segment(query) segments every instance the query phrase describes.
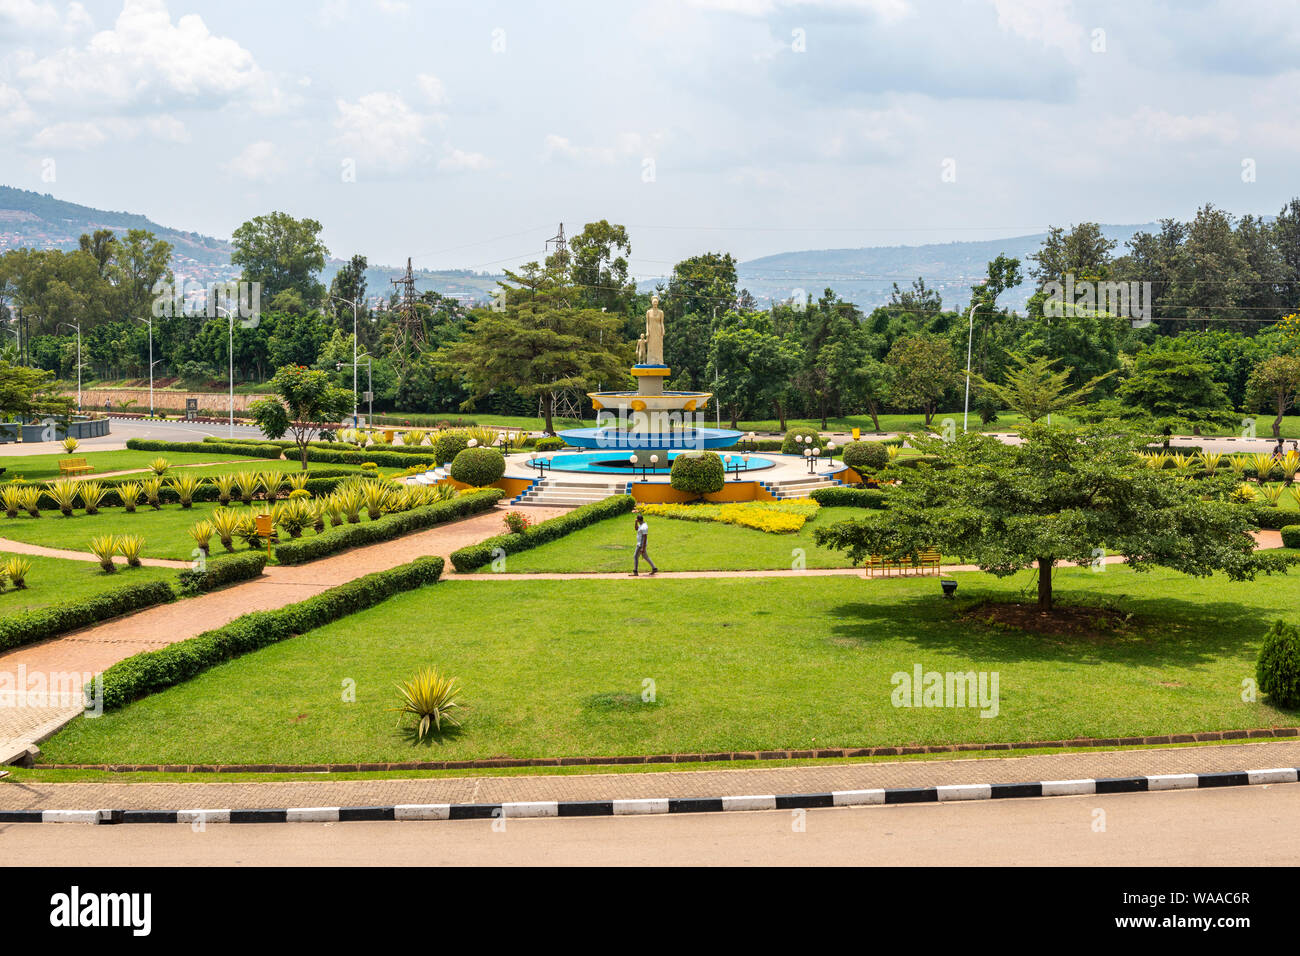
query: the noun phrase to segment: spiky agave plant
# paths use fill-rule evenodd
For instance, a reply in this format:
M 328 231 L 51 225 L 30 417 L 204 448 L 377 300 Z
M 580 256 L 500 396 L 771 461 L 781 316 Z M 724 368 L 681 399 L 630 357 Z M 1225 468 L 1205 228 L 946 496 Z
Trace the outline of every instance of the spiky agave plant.
M 211 483 L 217 488 L 219 504 L 224 507 L 229 505 L 234 493 L 236 481 L 236 476 L 233 472 L 215 476 L 211 479 Z
M 171 466 L 169 461 L 163 457 L 158 457 L 148 463 L 147 467 L 154 472 L 155 476 L 162 477 L 169 470 Z
M 157 477 L 153 477 L 144 480 L 141 484 L 145 499 L 149 506 L 154 510 L 161 510 L 161 494 L 163 483 L 161 478 Z
M 1288 489 L 1289 495 L 1298 509 L 1300 509 L 1300 486 L 1293 486 Z
M 135 481 L 128 481 L 117 485 L 117 492 L 126 513 L 134 513 L 142 493 L 142 487 L 140 483 Z
M 261 549 L 263 542 L 262 536 L 257 528 L 256 518 L 251 514 L 245 514 L 239 517 L 236 534 L 251 549 Z
M 235 476 L 235 484 L 240 498 L 244 505 L 251 505 L 260 485 L 260 475 L 254 471 L 240 471 Z
M 1270 477 L 1278 464 L 1270 453 L 1257 453 L 1249 456 L 1249 465 L 1256 473 L 1256 480 L 1263 485 Z
M 362 491 L 355 483 L 340 487 L 335 493 L 335 498 L 342 513 L 348 523 L 358 523 L 360 519 L 360 512 L 365 503 Z
M 71 516 L 78 497 L 78 490 L 76 482 L 66 478 L 60 478 L 48 485 L 47 492 L 56 505 L 64 516 Z
M 362 500 L 370 520 L 377 520 L 389 506 L 392 496 L 392 491 L 386 482 L 376 480 L 365 483 L 362 489 Z
M 40 500 L 42 492 L 40 488 L 35 486 L 28 486 L 21 489 L 20 498 L 21 507 L 26 510 L 31 517 L 36 518 L 40 518 Z
M 292 538 L 300 538 L 304 529 L 311 521 L 311 509 L 307 501 L 303 499 L 291 499 L 277 509 L 276 520 L 277 526 L 281 528 Z
M 455 678 L 441 676 L 435 667 L 426 667 L 421 669 L 413 679 L 396 684 L 400 694 L 401 704 L 396 710 L 399 715 L 399 727 L 403 716 L 411 715 L 419 720 L 415 730 L 417 738 L 421 740 L 433 733 L 441 733 L 443 724 L 458 727 L 460 722 L 451 713 L 462 706 L 456 698 L 460 691 Z
M 215 533 L 224 548 L 228 551 L 234 551 L 233 539 L 238 529 L 240 522 L 240 517 L 239 513 L 229 508 L 218 508 L 213 510 L 209 520 Z
M 99 508 L 107 491 L 101 482 L 86 480 L 79 483 L 78 490 L 82 505 L 87 515 L 94 515 L 98 513 Z
M 210 541 L 215 531 L 214 526 L 210 520 L 202 519 L 189 529 L 189 534 L 205 557 L 210 553 Z
M 1217 470 L 1223 462 L 1225 456 L 1221 453 L 1206 453 L 1202 452 L 1199 456 L 1201 464 L 1205 471 L 1211 475 L 1215 474 Z
M 342 508 L 336 495 L 332 494 L 322 500 L 322 505 L 325 516 L 329 518 L 329 523 L 331 527 L 336 527 L 342 524 L 344 519 L 343 516 Z
M 118 551 L 118 538 L 110 533 L 92 538 L 89 545 L 90 550 L 95 556 L 106 573 L 112 573 L 116 571 L 116 566 L 113 561 L 113 557 Z
M 67 454 L 73 454 L 79 446 L 79 440 L 72 436 L 68 436 L 61 442 L 62 446 Z
M 402 433 L 402 441 L 404 446 L 419 446 L 424 443 L 427 433 L 425 430 L 417 429 L 411 429 Z
M 286 477 L 288 487 L 291 495 L 295 491 L 306 491 L 305 486 L 310 476 L 309 472 L 300 472 L 289 473 Z
M 168 480 L 169 487 L 177 494 L 182 508 L 187 509 L 191 508 L 193 504 L 193 498 L 201 483 L 201 479 L 193 475 L 178 475 Z
M 275 502 L 277 498 L 285 477 L 282 473 L 274 471 L 265 471 L 260 474 L 260 481 L 265 494 L 265 499 L 269 502 Z
M 1278 506 L 1284 491 L 1284 486 L 1280 484 L 1274 485 L 1263 484 L 1259 486 L 1258 491 L 1260 495 L 1269 506 L 1274 507 Z
M 0 502 L 8 518 L 16 518 L 22 507 L 22 488 L 11 484 L 6 486 L 0 493 Z
M 1278 471 L 1287 486 L 1294 484 L 1297 474 L 1300 470 L 1300 453 L 1290 449 L 1277 464 Z
M 26 589 L 26 581 L 32 566 L 31 561 L 25 558 L 15 556 L 8 558 L 3 567 L 3 572 L 12 582 L 16 589 Z
M 1234 475 L 1239 478 L 1244 478 L 1246 471 L 1249 466 L 1249 461 L 1247 455 L 1238 454 L 1228 456 L 1227 462 Z
M 118 537 L 118 550 L 124 557 L 130 567 L 141 567 L 141 556 L 145 542 L 143 537 L 137 534 L 125 534 Z
M 315 499 L 308 502 L 310 520 L 313 530 L 317 533 L 321 533 L 325 528 L 325 503 L 320 499 Z

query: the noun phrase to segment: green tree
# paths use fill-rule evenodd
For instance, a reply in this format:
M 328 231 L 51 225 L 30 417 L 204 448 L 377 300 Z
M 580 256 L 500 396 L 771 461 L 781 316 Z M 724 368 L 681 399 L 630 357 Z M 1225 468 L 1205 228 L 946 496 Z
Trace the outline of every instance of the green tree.
M 1120 403 L 1128 409 L 1126 417 L 1146 416 L 1152 419 L 1155 430 L 1166 435 L 1176 429 L 1191 428 L 1197 435 L 1204 426 L 1232 424 L 1236 418 L 1223 386 L 1214 380 L 1210 364 L 1193 352 L 1148 350 L 1137 355 L 1131 376 L 1119 387 L 1117 394 Z
M 950 390 L 956 387 L 960 379 L 952 353 L 947 342 L 935 336 L 916 334 L 899 339 L 890 350 L 886 360 L 893 373 L 892 400 L 899 407 L 922 410 L 925 416 L 925 425 L 930 425 L 940 402 Z
M 290 365 L 278 369 L 269 383 L 276 395 L 249 404 L 254 420 L 268 438 L 279 439 L 288 431 L 299 450 L 302 471 L 308 468 L 308 445 L 317 424 L 337 421 L 352 408 L 354 395 L 351 391 L 335 387 L 326 372 Z
M 610 313 L 623 314 L 628 312 L 636 292 L 635 283 L 629 277 L 628 257 L 632 251 L 625 227 L 603 220 L 586 224 L 581 232 L 569 241 L 571 281 L 578 287 L 578 303 L 580 307 L 602 309 Z
M 1072 428 L 1036 424 L 1021 429 L 1022 445 L 1012 445 L 972 432 L 947 443 L 924 435 L 909 439 L 921 452 L 937 456 L 945 468 L 922 466 L 912 470 L 890 489 L 889 507 L 866 520 L 849 520 L 814 532 L 818 545 L 848 551 L 854 562 L 874 553 L 898 559 L 931 549 L 958 556 L 1001 578 L 1030 567 L 1037 568 L 1038 606 L 1043 613 L 1053 610 L 1053 568 L 1061 562 L 1090 563 L 1103 551 L 1120 555 L 1137 572 L 1160 566 L 1203 577 L 1220 570 L 1235 580 L 1249 579 L 1259 572 L 1283 571 L 1298 558 L 1256 551 L 1247 510 L 1227 501 L 1209 500 L 1199 482 L 1183 481 L 1146 467 L 1136 452 L 1143 439 L 1109 424 Z
M 1287 411 L 1296 406 L 1300 392 L 1300 355 L 1279 355 L 1264 359 L 1251 375 L 1247 385 L 1247 405 L 1251 408 L 1267 407 L 1276 413 L 1272 426 L 1273 439 L 1280 439 L 1283 418 Z
M 1067 386 L 1072 369 L 1057 371 L 1053 369 L 1057 362 L 1043 358 L 1029 359 L 1019 353 L 1011 356 L 1015 367 L 1007 373 L 1005 384 L 996 384 L 972 373 L 972 382 L 994 397 L 1004 406 L 1032 423 L 1053 413 L 1069 410 L 1081 404 L 1110 373 L 1099 376 L 1074 389 Z
M 785 410 L 781 398 L 800 362 L 800 350 L 795 342 L 777 335 L 768 329 L 739 326 L 720 329 L 712 339 L 709 356 L 709 372 L 716 377 L 715 400 L 730 409 L 731 427 L 736 427 L 738 415 L 752 404 L 761 407 L 771 404 L 777 414 L 780 430 L 785 431 Z
M 73 403 L 71 399 L 51 393 L 53 374 L 45 370 L 18 365 L 6 360 L 0 360 L 0 417 L 11 419 L 19 417 L 64 416 L 70 413 Z
M 463 337 L 439 350 L 439 362 L 444 370 L 458 377 L 470 397 L 461 405 L 465 408 L 497 389 L 508 386 L 532 398 L 541 398 L 546 432 L 553 434 L 554 393 L 563 389 L 588 389 L 602 382 L 609 385 L 626 383 L 633 356 L 618 334 L 622 323 L 619 317 L 593 309 L 575 307 L 576 291 L 530 263 L 517 275 L 507 271 L 507 278 L 518 285 L 502 283 L 503 297 L 499 312 L 494 308 L 477 310 Z
M 277 211 L 256 217 L 240 225 L 233 233 L 231 263 L 242 268 L 242 281 L 261 283 L 263 300 L 269 301 L 282 292 L 293 291 L 306 303 L 317 303 L 325 290 L 316 277 L 324 268 L 329 252 L 318 236 L 323 228 L 318 221 L 306 218 L 299 220 L 285 213 Z

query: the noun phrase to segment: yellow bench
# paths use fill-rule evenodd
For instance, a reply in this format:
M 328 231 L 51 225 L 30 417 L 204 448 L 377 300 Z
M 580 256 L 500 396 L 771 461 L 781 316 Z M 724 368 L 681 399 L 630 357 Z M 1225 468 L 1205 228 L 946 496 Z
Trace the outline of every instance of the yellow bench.
M 89 465 L 84 458 L 59 459 L 59 464 L 60 476 L 73 475 L 94 472 L 93 466 Z
M 901 575 L 917 574 L 924 575 L 940 573 L 941 561 L 941 552 L 931 549 L 919 553 L 917 560 L 908 562 L 879 555 L 869 555 L 864 562 L 864 569 L 868 578 L 878 574 L 888 577 L 891 573 Z

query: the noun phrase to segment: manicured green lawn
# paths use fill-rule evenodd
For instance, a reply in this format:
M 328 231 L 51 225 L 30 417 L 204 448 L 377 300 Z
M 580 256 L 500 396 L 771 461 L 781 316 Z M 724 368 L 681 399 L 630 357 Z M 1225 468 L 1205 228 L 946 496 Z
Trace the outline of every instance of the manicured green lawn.
M 190 560 L 196 546 L 188 532 L 199 521 L 209 517 L 218 503 L 194 503 L 191 509 L 184 509 L 177 503 L 163 504 L 160 511 L 154 511 L 147 505 L 138 505 L 136 513 L 128 513 L 120 507 L 104 508 L 96 515 L 86 515 L 80 510 L 66 518 L 57 511 L 43 511 L 41 518 L 32 518 L 24 514 L 12 519 L 0 516 L 0 537 L 53 548 L 89 552 L 90 539 L 101 534 L 139 534 L 145 538 L 144 557 L 180 560 Z M 211 543 L 211 556 L 215 559 L 226 553 L 215 536 Z M 237 537 L 233 542 L 237 551 L 247 550 Z M 260 513 L 263 509 L 261 502 L 253 502 L 254 513 Z M 241 510 L 243 505 L 231 504 Z
M 25 589 L 16 589 L 6 578 L 5 589 L 0 595 L 0 616 L 49 605 L 83 600 L 95 594 L 126 585 L 161 580 L 175 581 L 177 573 L 175 569 L 150 567 L 132 568 L 121 565 L 116 573 L 109 574 L 104 572 L 97 563 L 29 555 L 16 555 L 9 552 L 0 552 L 0 566 L 11 557 L 19 557 L 31 562 Z
M 812 540 L 813 529 L 851 518 L 868 518 L 876 513 L 868 509 L 838 507 L 824 508 L 796 534 L 776 534 L 726 524 L 688 521 L 650 515 L 651 531 L 647 550 L 661 571 L 708 570 L 792 569 L 800 559 L 806 568 L 835 568 L 852 566 L 845 554 L 817 547 Z M 535 549 L 506 557 L 504 571 L 514 573 L 561 572 L 565 573 L 631 571 L 635 542 L 631 515 L 608 519 Z M 492 575 L 490 567 L 481 572 Z M 643 573 L 649 569 L 642 563 Z
M 83 458 L 99 474 L 147 468 L 148 463 L 159 457 L 166 458 L 172 465 L 212 462 L 231 461 L 232 455 L 216 453 L 158 452 L 127 450 L 96 452 L 84 452 L 80 449 L 70 455 L 66 453 L 8 457 L 0 457 L 0 465 L 6 469 L 2 476 L 5 481 L 21 478 L 30 481 L 48 481 L 59 477 L 59 461 L 70 458 Z M 265 469 L 275 464 L 262 459 L 249 458 L 250 467 Z
M 453 581 L 400 595 L 368 611 L 217 667 L 191 681 L 94 720 L 79 719 L 43 746 L 43 761 L 86 763 L 302 763 L 683 752 L 1062 739 L 1295 725 L 1300 715 L 1242 699 L 1243 680 L 1253 677 L 1258 644 L 1271 619 L 1300 607 L 1300 574 L 1242 583 L 1109 568 L 1103 573 L 1067 569 L 1058 573 L 1057 600 L 1116 609 L 1134 615 L 1120 631 L 1044 636 L 987 624 L 973 606 L 986 599 L 1033 601 L 1029 574 L 1002 580 L 976 573 L 961 574 L 957 600 L 943 600 L 934 577 L 867 581 L 850 577 L 605 581 Z M 464 729 L 438 742 L 417 744 L 395 726 L 395 683 L 431 663 L 462 680 Z M 998 672 L 998 715 L 984 719 L 977 708 L 892 706 L 893 675 L 916 667 L 939 672 Z

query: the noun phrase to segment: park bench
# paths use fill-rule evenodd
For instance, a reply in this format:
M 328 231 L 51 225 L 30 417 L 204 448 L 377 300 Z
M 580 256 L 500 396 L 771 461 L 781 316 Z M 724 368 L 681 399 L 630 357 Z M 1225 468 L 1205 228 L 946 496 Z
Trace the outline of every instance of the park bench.
M 890 558 L 880 555 L 869 555 L 864 562 L 865 576 L 872 577 L 878 574 L 885 577 L 895 574 L 902 576 L 913 574 L 926 575 L 940 573 L 941 555 L 938 550 L 927 550 L 919 553 L 916 561 L 906 561 Z
M 75 475 L 94 472 L 94 467 L 88 464 L 84 458 L 59 459 L 59 466 L 60 476 Z

